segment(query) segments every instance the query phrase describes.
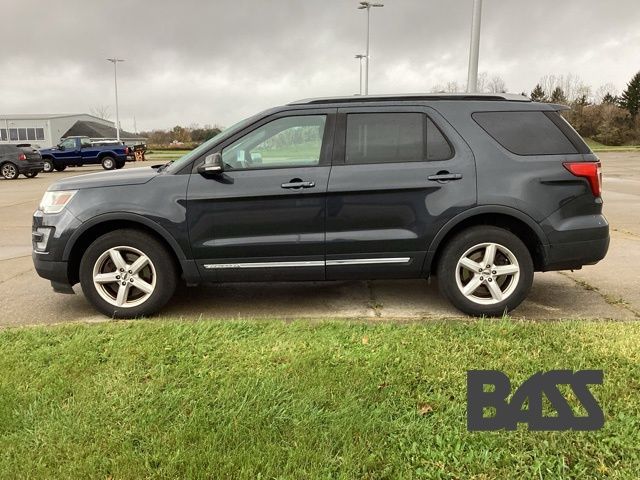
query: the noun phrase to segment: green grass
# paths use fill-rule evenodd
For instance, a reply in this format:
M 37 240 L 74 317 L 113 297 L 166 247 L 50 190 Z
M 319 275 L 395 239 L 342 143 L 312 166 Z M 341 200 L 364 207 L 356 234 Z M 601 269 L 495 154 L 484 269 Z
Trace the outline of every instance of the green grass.
M 640 467 L 638 436 L 640 425 L 640 323 L 586 322 L 447 321 L 418 324 L 376 324 L 335 322 L 219 321 L 184 322 L 159 320 L 1 330 L 0 335 L 0 478 L 295 478 L 473 478 L 477 479 L 602 478 L 637 478 Z M 466 369 L 498 368 L 510 375 L 515 386 L 538 370 L 595 368 L 605 370 L 605 384 L 590 388 L 605 410 L 606 424 L 596 432 L 528 432 L 523 426 L 514 432 L 467 432 L 466 427 Z
M 583 138 L 592 151 L 596 153 L 601 152 L 640 152 L 640 145 L 609 146 L 598 142 L 590 138 Z

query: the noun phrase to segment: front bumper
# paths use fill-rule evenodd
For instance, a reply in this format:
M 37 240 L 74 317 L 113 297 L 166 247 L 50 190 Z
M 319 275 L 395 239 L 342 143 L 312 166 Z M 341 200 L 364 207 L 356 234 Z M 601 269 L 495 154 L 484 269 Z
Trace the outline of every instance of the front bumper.
M 70 278 L 68 258 L 64 258 L 64 250 L 71 235 L 82 223 L 66 209 L 58 214 L 45 214 L 40 210 L 36 210 L 33 215 L 32 232 L 32 245 L 33 249 L 32 258 L 37 274 L 43 278 L 50 280 L 55 291 L 66 293 L 72 293 L 71 287 L 75 282 Z M 38 246 L 37 242 L 42 240 L 42 231 L 47 231 L 47 244 Z

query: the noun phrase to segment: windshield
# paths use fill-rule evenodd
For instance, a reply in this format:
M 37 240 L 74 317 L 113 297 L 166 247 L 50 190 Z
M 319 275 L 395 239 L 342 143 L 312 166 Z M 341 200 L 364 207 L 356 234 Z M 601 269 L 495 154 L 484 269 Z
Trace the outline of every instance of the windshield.
M 166 169 L 171 172 L 176 172 L 207 151 L 216 144 L 252 123 L 265 115 L 266 111 L 243 120 L 223 130 L 219 134 L 200 145 L 175 161 Z

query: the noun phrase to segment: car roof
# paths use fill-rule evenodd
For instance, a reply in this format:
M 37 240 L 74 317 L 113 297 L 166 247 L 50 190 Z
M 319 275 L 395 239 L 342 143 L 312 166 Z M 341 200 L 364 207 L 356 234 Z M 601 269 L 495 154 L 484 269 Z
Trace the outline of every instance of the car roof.
M 524 102 L 532 102 L 529 98 L 520 94 L 496 93 L 420 93 L 416 94 L 394 94 L 372 95 L 360 95 L 312 98 L 295 101 L 287 105 L 307 105 L 330 104 L 356 103 L 371 102 L 384 102 L 429 101 L 445 100 L 450 101 L 501 101 Z

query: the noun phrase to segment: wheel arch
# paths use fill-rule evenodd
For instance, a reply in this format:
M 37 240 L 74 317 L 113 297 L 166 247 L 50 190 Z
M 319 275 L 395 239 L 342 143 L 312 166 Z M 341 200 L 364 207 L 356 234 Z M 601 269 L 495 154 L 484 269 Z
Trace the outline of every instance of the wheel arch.
M 542 268 L 545 262 L 548 240 L 546 234 L 534 219 L 522 212 L 514 208 L 495 205 L 497 206 L 484 206 L 473 208 L 462 213 L 452 219 L 443 226 L 429 246 L 423 267 L 423 272 L 428 276 L 435 272 L 441 253 L 448 240 L 461 231 L 472 226 L 483 225 L 488 225 L 500 227 L 510 231 L 520 238 L 527 247 L 531 255 L 536 272 Z
M 72 285 L 79 281 L 79 273 L 80 261 L 88 246 L 98 237 L 110 231 L 121 229 L 131 229 L 144 232 L 156 238 L 172 253 L 179 272 L 186 275 L 185 266 L 187 262 L 186 255 L 175 239 L 160 225 L 142 216 L 128 213 L 111 213 L 97 216 L 93 219 L 82 224 L 80 228 L 73 233 L 67 244 L 63 253 L 63 261 L 67 261 L 68 269 L 68 277 Z

